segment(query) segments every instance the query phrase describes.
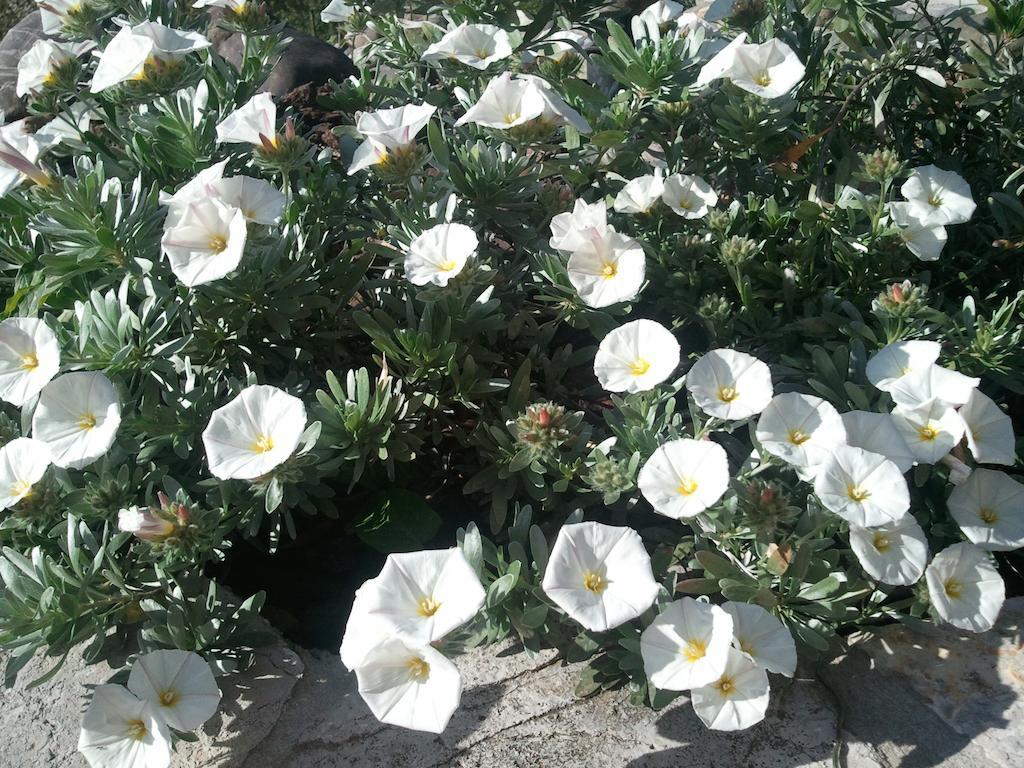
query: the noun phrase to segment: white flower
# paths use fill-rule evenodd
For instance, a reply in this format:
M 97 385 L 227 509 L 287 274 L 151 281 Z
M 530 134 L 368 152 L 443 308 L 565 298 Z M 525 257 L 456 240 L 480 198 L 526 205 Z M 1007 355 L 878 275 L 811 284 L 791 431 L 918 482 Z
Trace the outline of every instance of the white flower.
M 745 32 L 738 37 L 704 65 L 697 78 L 696 85 L 701 86 L 720 78 L 728 79 L 741 89 L 767 99 L 772 99 L 785 95 L 802 80 L 805 72 L 804 66 L 789 46 L 774 38 L 760 44 L 747 44 Z
M 204 284 L 223 278 L 237 268 L 244 253 L 247 236 L 246 218 L 242 210 L 229 205 L 216 198 L 208 198 L 201 201 L 190 203 L 173 226 L 165 229 L 161 243 L 163 253 L 167 256 L 172 272 L 184 285 L 192 287 Z
M 639 18 L 646 24 L 653 24 L 657 26 L 673 21 L 683 14 L 685 10 L 684 6 L 672 0 L 656 0 L 658 1 L 648 6 L 639 14 Z
M 340 23 L 345 21 L 353 15 L 354 11 L 353 7 L 343 0 L 332 0 L 321 12 L 320 19 L 325 23 Z
M 468 123 L 504 130 L 539 119 L 549 122 L 554 125 L 571 125 L 582 133 L 590 133 L 590 126 L 581 115 L 566 104 L 551 88 L 547 82 L 534 76 L 524 75 L 513 78 L 512 73 L 505 72 L 491 80 L 478 100 L 454 125 L 458 126 Z
M 568 260 L 567 269 L 569 281 L 577 291 L 584 304 L 596 308 L 606 307 L 635 298 L 644 282 L 645 270 L 645 254 L 639 242 L 608 228 L 603 235 L 581 243 Z
M 563 525 L 552 548 L 542 585 L 545 594 L 574 620 L 589 630 L 603 632 L 636 618 L 654 603 L 659 590 L 652 573 L 650 560 L 639 534 L 627 527 L 615 527 L 593 522 Z
M 944 457 L 962 439 L 965 429 L 963 421 L 954 409 L 938 401 L 930 401 L 916 407 L 896 407 L 892 412 L 894 423 L 916 460 L 921 463 L 934 464 Z
M 571 212 L 560 213 L 553 217 L 550 225 L 551 233 L 549 244 L 553 249 L 572 252 L 591 242 L 602 239 L 608 230 L 606 205 L 602 200 L 590 205 L 581 199 L 577 199 Z
M 928 559 L 928 546 L 925 534 L 912 515 L 908 514 L 897 522 L 887 525 L 869 528 L 851 524 L 849 531 L 851 547 L 865 572 L 876 581 L 891 585 L 908 585 L 916 583 L 924 572 Z
M 866 365 L 866 374 L 869 381 L 877 388 L 883 391 L 889 391 L 898 379 L 913 372 L 927 369 L 937 361 L 942 347 L 935 341 L 912 340 L 889 344 L 869 358 Z
M 158 650 L 140 656 L 132 666 L 127 684 L 128 689 L 136 696 L 152 705 L 159 716 L 172 728 L 179 731 L 191 731 L 198 728 L 216 713 L 221 694 L 209 665 L 200 655 L 183 650 Z
M 705 413 L 726 420 L 740 420 L 761 412 L 771 400 L 773 392 L 770 370 L 767 365 L 752 355 L 729 349 L 716 349 L 705 354 L 693 365 L 686 377 L 686 387 L 696 403 Z
M 413 285 L 431 284 L 443 287 L 464 268 L 469 258 L 475 254 L 478 246 L 478 239 L 473 229 L 465 225 L 456 223 L 447 223 L 433 226 L 416 237 L 410 244 L 405 259 L 404 267 L 406 276 Z
M 267 181 L 245 176 L 216 179 L 211 185 L 215 194 L 229 207 L 240 210 L 247 221 L 263 225 L 273 225 L 279 222 L 284 212 L 286 196 Z
M 957 173 L 940 169 L 933 165 L 928 165 L 913 169 L 911 175 L 901 188 L 901 193 L 911 205 L 910 212 L 920 223 L 927 225 L 945 225 L 963 223 L 969 221 L 976 207 L 969 184 Z
M 395 636 L 391 623 L 379 616 L 370 613 L 370 606 L 376 599 L 373 594 L 379 591 L 380 576 L 365 582 L 356 590 L 339 651 L 342 663 L 351 671 L 355 671 L 371 651 L 383 642 Z
M 170 731 L 152 704 L 136 697 L 123 686 L 107 684 L 96 687 L 88 707 L 82 718 L 78 749 L 92 768 L 168 768 L 171 760 Z
M 956 371 L 933 364 L 922 369 L 910 372 L 890 384 L 888 391 L 896 404 L 905 407 L 917 407 L 934 400 L 948 406 L 959 406 L 967 402 L 981 381 L 977 378 L 969 377 Z
M 612 206 L 617 212 L 631 214 L 648 213 L 661 198 L 665 185 L 660 173 L 635 178 L 627 182 L 617 195 Z
M 171 64 L 179 60 L 189 53 L 208 48 L 212 43 L 199 33 L 171 28 L 159 23 L 150 21 L 133 26 L 123 26 L 101 53 L 91 84 L 91 92 L 97 93 L 129 80 L 144 80 L 147 76 L 146 67 Z
M 637 483 L 644 497 L 659 514 L 678 519 L 692 518 L 717 502 L 727 490 L 730 479 L 727 455 L 722 447 L 712 441 L 683 438 L 667 442 L 656 449 L 640 470 Z
M 760 667 L 768 671 L 790 677 L 794 676 L 797 663 L 797 655 L 795 643 L 789 630 L 774 616 L 759 605 L 729 601 L 721 607 L 733 618 L 733 628 L 734 646 L 749 657 Z
M 678 366 L 680 358 L 680 347 L 672 333 L 658 323 L 648 320 L 636 320 L 614 329 L 601 340 L 594 364 L 595 375 L 604 389 L 613 392 L 639 392 L 651 389 L 667 379 Z
M 306 426 L 306 411 L 301 400 L 275 387 L 267 385 L 251 385 L 242 390 L 232 401 L 214 411 L 202 436 L 211 473 L 219 479 L 254 479 L 266 474 L 290 457 L 298 445 Z
M 58 373 L 60 364 L 60 347 L 56 335 L 43 321 L 33 318 L 19 318 L 7 318 L 0 323 L 0 399 L 20 407 L 41 391 L 46 384 Z
M 926 571 L 926 577 L 930 599 L 935 613 L 943 620 L 958 628 L 974 632 L 983 632 L 992 628 L 1005 600 L 1005 585 L 987 553 L 973 544 L 962 542 L 949 546 L 934 557 Z
M 278 140 L 276 125 L 277 109 L 272 96 L 268 93 L 258 93 L 242 106 L 235 110 L 216 126 L 217 142 L 222 143 L 248 143 L 262 148 L 266 142 L 275 146 Z
M 662 194 L 662 199 L 665 204 L 678 215 L 688 219 L 695 219 L 704 217 L 718 203 L 718 195 L 704 179 L 696 176 L 680 174 L 674 174 L 665 179 Z
M 90 464 L 105 454 L 113 444 L 121 419 L 121 410 L 116 391 L 110 380 L 103 373 L 79 371 L 63 374 L 47 384 L 41 391 L 39 401 L 32 418 L 32 436 L 47 444 L 52 454 L 52 463 L 58 467 L 80 469 Z
M 371 166 L 386 162 L 392 155 L 396 156 L 415 148 L 417 135 L 427 124 L 437 108 L 427 103 L 409 104 L 399 107 L 359 113 L 356 119 L 356 129 L 366 140 L 355 150 L 352 163 L 347 171 L 350 175 Z
M 150 541 L 162 541 L 176 532 L 177 528 L 171 520 L 154 514 L 150 508 L 134 506 L 119 510 L 118 515 L 118 530 L 132 534 L 141 540 Z
M 215 185 L 222 179 L 227 162 L 226 160 L 204 169 L 172 194 L 161 191 L 159 197 L 160 204 L 168 208 L 164 223 L 164 230 L 177 225 L 190 205 L 194 203 L 200 203 L 211 197 L 221 197 Z
M 41 13 L 42 31 L 48 36 L 56 36 L 62 33 L 65 23 L 82 10 L 82 0 L 47 0 L 43 1 L 37 0 L 37 4 Z
M 915 463 L 915 458 L 899 431 L 891 414 L 856 410 L 841 415 L 847 436 L 847 444 L 884 456 L 894 463 L 905 474 Z
M 520 75 L 520 77 L 529 81 L 540 93 L 544 106 L 540 116 L 543 121 L 558 126 L 571 126 L 582 134 L 590 134 L 591 128 L 589 124 L 581 114 L 567 104 L 555 91 L 548 81 L 534 75 Z
M 1000 409 L 998 405 L 978 389 L 974 389 L 967 403 L 958 412 L 966 427 L 966 437 L 969 449 L 977 462 L 988 464 L 999 464 L 1013 466 L 1016 462 L 1015 435 L 1010 417 Z
M 766 451 L 800 468 L 810 468 L 821 464 L 830 454 L 833 449 L 846 443 L 846 432 L 841 416 L 831 404 L 818 397 L 795 393 L 785 393 L 774 396 L 759 417 L 756 428 L 756 439 Z
M 39 158 L 54 142 L 54 138 L 48 134 L 38 132 L 34 134 L 28 132 L 28 123 L 23 119 L 0 127 L 0 197 L 4 196 L 28 179 L 42 185 L 49 184 L 50 177 L 39 164 Z
M 444 550 L 430 550 L 389 555 L 378 577 L 366 583 L 361 591 L 361 611 L 385 625 L 398 637 L 414 645 L 426 645 L 440 639 L 473 618 L 484 604 L 485 592 L 477 576 L 458 547 Z
M 229 9 L 236 13 L 241 13 L 252 0 L 196 0 L 193 4 L 193 8 L 214 7 Z
M 383 641 L 370 651 L 356 670 L 359 693 L 377 719 L 384 723 L 426 732 L 442 733 L 460 702 L 462 689 L 461 676 L 453 663 L 432 647 L 409 645 L 396 638 Z
M 508 33 L 499 27 L 489 24 L 471 24 L 465 22 L 447 31 L 439 41 L 429 46 L 422 55 L 421 59 L 433 62 L 447 60 L 457 61 L 479 70 L 486 69 L 490 64 L 511 56 L 513 50 Z
M 937 261 L 946 244 L 948 237 L 945 227 L 940 224 L 931 224 L 918 218 L 919 211 L 913 204 L 904 202 L 892 202 L 888 207 L 893 222 L 899 229 L 900 237 L 910 252 L 921 261 Z
M 33 486 L 43 477 L 51 462 L 50 448 L 43 442 L 30 438 L 16 438 L 0 447 L 0 510 L 9 508 L 31 495 Z
M 733 621 L 731 616 L 720 607 L 685 597 L 668 605 L 641 634 L 640 647 L 645 673 L 655 687 L 666 690 L 686 690 L 710 684 L 719 678 L 726 670 L 733 637 Z
M 36 41 L 18 62 L 18 75 L 16 85 L 16 95 L 21 96 L 42 90 L 45 86 L 53 83 L 56 71 L 68 62 L 74 60 L 94 47 L 93 42 L 73 43 L 63 43 L 45 39 L 41 39 Z
M 1004 472 L 977 467 L 964 482 L 954 488 L 948 500 L 949 511 L 967 538 L 981 549 L 992 551 L 1008 551 L 1024 547 L 1024 484 Z
M 567 56 L 576 54 L 579 49 L 587 49 L 593 47 L 593 42 L 590 36 L 586 31 L 578 29 L 571 29 L 567 30 L 559 30 L 544 40 L 542 49 L 524 53 L 524 57 L 531 56 L 535 59 L 547 58 L 556 61 L 561 61 Z
M 690 694 L 695 713 L 709 729 L 722 731 L 735 731 L 751 727 L 764 719 L 769 702 L 769 683 L 766 671 L 758 666 L 747 655 L 730 647 L 725 669 L 720 677 L 710 684 L 694 689 Z
M 883 456 L 850 446 L 839 446 L 821 465 L 814 484 L 815 492 L 825 507 L 852 524 L 868 527 L 880 526 L 898 521 L 906 514 L 909 507 L 909 492 L 905 479 L 897 466 Z

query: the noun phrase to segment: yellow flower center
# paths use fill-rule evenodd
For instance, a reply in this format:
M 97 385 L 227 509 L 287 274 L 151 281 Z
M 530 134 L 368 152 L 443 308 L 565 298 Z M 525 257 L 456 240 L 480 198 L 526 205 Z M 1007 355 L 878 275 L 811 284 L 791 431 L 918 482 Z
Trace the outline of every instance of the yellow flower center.
M 271 451 L 274 447 L 274 441 L 272 436 L 260 434 L 250 448 L 253 452 L 262 454 Z
M 166 707 L 173 707 L 180 701 L 180 695 L 174 688 L 170 688 L 163 691 L 159 694 L 159 701 L 161 706 Z
M 984 507 L 979 510 L 979 518 L 985 523 L 989 525 L 995 524 L 999 519 L 996 511 L 988 507 Z
M 148 730 L 144 722 L 139 719 L 134 719 L 127 722 L 127 734 L 129 738 L 138 741 L 144 740 L 148 734 Z
M 455 261 L 451 259 L 446 260 L 441 262 L 437 265 L 440 272 L 450 272 L 456 269 L 457 265 Z
M 771 84 L 772 80 L 770 75 L 767 71 L 763 71 L 758 73 L 754 80 L 756 84 L 762 87 L 765 87 Z
M 24 480 L 19 480 L 11 485 L 9 493 L 12 496 L 20 499 L 30 497 L 32 484 Z
M 677 493 L 683 496 L 690 496 L 696 492 L 698 488 L 698 483 L 691 478 L 681 478 L 676 489 Z
M 881 553 L 885 553 L 891 549 L 891 542 L 887 535 L 878 532 L 873 535 L 873 545 L 876 550 Z
M 689 211 L 693 209 L 694 205 L 692 200 L 688 198 L 681 198 L 677 203 L 677 205 L 680 209 Z
M 811 437 L 808 433 L 801 429 L 797 428 L 789 431 L 788 438 L 791 443 L 797 446 L 801 445 L 808 441 Z
M 858 503 L 866 500 L 871 496 L 871 492 L 859 485 L 850 485 L 847 489 L 848 498 Z
M 480 59 L 485 59 L 490 55 L 488 50 L 481 48 L 477 48 L 474 52 L 475 56 Z
M 226 238 L 221 235 L 216 235 L 211 238 L 208 245 L 209 250 L 216 254 L 222 253 L 227 247 L 228 243 Z
M 693 663 L 705 657 L 706 653 L 706 645 L 703 641 L 697 640 L 688 640 L 679 653 L 688 661 Z
M 754 655 L 754 648 L 746 639 L 742 638 L 738 638 L 738 642 L 740 647 L 740 650 L 750 655 Z
M 618 273 L 618 268 L 616 262 L 605 262 L 602 264 L 601 275 L 604 279 L 610 279 L 616 277 Z
M 605 591 L 608 585 L 607 581 L 601 574 L 594 571 L 586 571 L 583 576 L 583 582 L 584 588 L 593 593 L 600 595 Z
M 736 690 L 734 681 L 729 676 L 723 676 L 713 685 L 720 693 L 724 697 L 730 696 Z
M 97 421 L 96 417 L 92 412 L 87 412 L 81 415 L 77 423 L 77 426 L 84 431 L 88 431 L 96 427 Z
M 937 208 L 942 206 L 943 202 L 942 198 L 936 193 L 931 195 L 928 199 L 928 203 L 933 207 Z
M 510 112 L 505 115 L 504 119 L 507 125 L 511 125 L 517 122 L 521 116 L 521 112 Z
M 424 618 L 431 617 L 435 615 L 441 606 L 441 604 L 432 597 L 424 597 L 419 600 L 418 607 L 418 615 Z
M 21 357 L 22 365 L 22 369 L 29 372 L 33 371 L 38 368 L 39 363 L 37 355 L 30 353 L 24 355 Z
M 50 71 L 43 77 L 42 82 L 42 86 L 53 86 L 57 80 L 54 72 Z
M 732 386 L 724 386 L 718 389 L 718 399 L 724 403 L 730 403 L 734 401 L 738 398 L 739 394 L 736 388 Z
M 629 365 L 629 370 L 632 375 L 638 377 L 644 375 L 649 371 L 651 366 L 650 362 L 643 358 L 638 358 Z
M 430 671 L 430 666 L 422 657 L 414 656 L 407 661 L 406 665 L 409 672 L 410 679 L 414 681 L 421 682 L 428 679 Z
M 962 597 L 963 593 L 963 586 L 960 582 L 953 578 L 948 578 L 944 584 L 944 590 L 947 596 L 954 599 L 958 599 Z
M 928 424 L 918 428 L 918 433 L 921 440 L 928 442 L 935 440 L 940 435 L 940 430 L 932 425 Z
M 151 69 L 155 68 L 159 63 L 156 57 L 152 56 L 149 56 L 141 69 L 132 79 L 138 82 L 146 81 L 149 77 Z

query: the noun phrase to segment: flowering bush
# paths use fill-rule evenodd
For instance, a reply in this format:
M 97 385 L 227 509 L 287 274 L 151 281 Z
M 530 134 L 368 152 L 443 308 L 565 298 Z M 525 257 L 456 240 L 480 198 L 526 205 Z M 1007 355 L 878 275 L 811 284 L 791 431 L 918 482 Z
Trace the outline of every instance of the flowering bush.
M 579 693 L 624 685 L 632 701 L 661 707 L 684 689 L 709 728 L 744 729 L 765 716 L 771 674 L 794 675 L 797 652 L 824 652 L 835 635 L 895 620 L 914 626 L 929 618 L 978 632 L 993 626 L 1024 530 L 1024 503 L 1011 416 L 1023 392 L 1018 258 L 1024 245 L 1019 88 L 1020 8 L 993 4 L 981 20 L 856 2 L 716 2 L 693 10 L 666 0 L 645 8 L 602 8 L 571 2 L 349 7 L 335 0 L 323 14 L 354 47 L 361 76 L 277 99 L 255 92 L 286 43 L 261 4 L 239 0 L 45 2 L 44 23 L 64 39 L 36 44 L 18 74 L 32 117 L 0 128 L 0 245 L 6 318 L 0 323 L 0 502 L 8 510 L 0 525 L 0 643 L 12 650 L 8 680 L 40 649 L 58 658 L 85 640 L 90 661 L 123 644 L 145 655 L 172 648 L 201 654 L 219 674 L 239 670 L 266 636 L 256 621 L 261 593 L 235 606 L 209 574 L 241 537 L 274 550 L 306 515 L 343 516 L 385 550 L 424 547 L 438 530 L 429 500 L 448 488 L 464 494 L 473 516 L 454 548 L 390 554 L 380 574 L 358 590 L 340 653 L 381 721 L 440 732 L 458 705 L 462 684 L 452 653 L 509 636 L 586 663 Z M 121 690 L 104 697 L 127 739 L 189 728 Z M 82 740 L 93 765 L 166 765 L 167 750 L 94 751 Z M 207 5 L 220 8 L 217 25 L 243 39 L 241 63 L 230 65 L 209 42 Z

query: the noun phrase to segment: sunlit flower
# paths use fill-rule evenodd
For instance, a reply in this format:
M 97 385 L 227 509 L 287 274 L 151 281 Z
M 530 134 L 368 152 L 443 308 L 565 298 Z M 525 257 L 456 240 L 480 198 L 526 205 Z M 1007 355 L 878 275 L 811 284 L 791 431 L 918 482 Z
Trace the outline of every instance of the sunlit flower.
M 758 666 L 768 671 L 790 677 L 794 676 L 797 663 L 797 655 L 795 643 L 790 632 L 777 618 L 762 607 L 751 603 L 742 603 L 730 601 L 721 606 L 733 619 L 733 646 L 751 658 Z
M 41 16 L 42 31 L 48 36 L 57 36 L 61 34 L 66 23 L 82 10 L 83 0 L 36 0 Z
M 617 195 L 613 204 L 614 210 L 621 213 L 633 214 L 648 213 L 661 198 L 665 187 L 664 181 L 658 172 L 653 175 L 647 175 L 635 178 L 627 182 Z
M 772 99 L 785 95 L 802 80 L 805 72 L 804 66 L 789 46 L 774 38 L 760 44 L 747 43 L 745 32 L 708 61 L 698 75 L 696 85 L 701 86 L 720 78 L 728 79 L 739 88 L 767 99 Z
M 662 194 L 662 199 L 665 204 L 678 215 L 688 219 L 695 219 L 703 217 L 717 204 L 718 195 L 704 179 L 696 176 L 680 174 L 673 174 L 665 179 Z
M 551 231 L 550 246 L 554 249 L 571 252 L 604 237 L 609 228 L 607 221 L 607 210 L 604 201 L 589 204 L 581 199 L 577 199 L 571 212 L 560 213 L 553 217 L 550 226 Z
M 556 61 L 561 61 L 567 56 L 575 55 L 580 49 L 587 50 L 593 46 L 593 42 L 590 36 L 586 31 L 578 29 L 571 29 L 567 30 L 559 30 L 543 41 L 543 48 L 529 53 L 536 59 L 544 58 Z
M 1007 551 L 1024 547 L 1024 484 L 1004 472 L 977 467 L 965 481 L 954 488 L 948 500 L 949 511 L 967 538 L 981 549 L 992 551 Z
M 901 188 L 901 193 L 910 204 L 910 213 L 922 224 L 948 225 L 962 223 L 969 221 L 976 207 L 970 187 L 965 179 L 957 173 L 940 169 L 933 165 L 928 165 L 913 169 L 911 175 Z
M 264 225 L 273 225 L 279 222 L 284 212 L 286 196 L 266 180 L 245 176 L 216 179 L 211 185 L 215 194 L 228 206 L 240 210 L 248 222 Z
M 974 632 L 983 632 L 992 628 L 1005 600 L 1005 585 L 987 552 L 970 543 L 962 542 L 948 547 L 936 555 L 926 569 L 926 577 L 932 608 L 939 618 L 958 628 Z
M 641 634 L 640 649 L 646 675 L 655 687 L 666 690 L 688 690 L 713 683 L 725 672 L 733 638 L 733 621 L 731 616 L 720 607 L 685 597 L 665 606 L 660 614 Z
M 79 371 L 64 374 L 51 381 L 42 389 L 32 420 L 32 436 L 47 444 L 51 452 L 52 463 L 58 467 L 81 469 L 103 456 L 113 444 L 121 419 L 121 409 L 115 387 L 103 373 Z
M 251 385 L 242 390 L 232 401 L 214 411 L 202 436 L 211 473 L 219 479 L 254 479 L 266 474 L 290 457 L 296 448 L 306 426 L 306 411 L 301 400 L 275 387 L 267 385 Z
M 886 525 L 900 520 L 909 510 L 909 491 L 905 479 L 897 466 L 883 456 L 850 446 L 842 446 L 836 448 L 820 466 L 814 485 L 815 493 L 826 508 L 852 524 L 867 527 Z
M 824 461 L 835 447 L 846 444 L 846 433 L 841 416 L 831 404 L 818 397 L 795 393 L 783 393 L 773 397 L 760 415 L 756 428 L 756 439 L 766 451 L 798 467 L 805 468 L 815 467 Z
M 208 48 L 211 44 L 203 35 L 195 32 L 170 28 L 157 22 L 148 21 L 134 26 L 123 26 L 101 53 L 91 84 L 91 92 L 97 93 L 127 81 L 140 81 L 149 78 L 149 68 L 167 67 L 180 60 L 188 53 Z
M 486 593 L 474 571 L 458 548 L 390 554 L 378 577 L 366 583 L 362 589 L 361 608 L 366 614 L 379 620 L 400 638 L 415 645 L 424 645 L 439 640 L 474 617 L 483 605 Z
M 915 458 L 897 427 L 891 414 L 856 410 L 841 414 L 847 437 L 847 444 L 884 456 L 894 463 L 905 474 L 915 463 Z
M 774 396 L 770 370 L 764 362 L 751 355 L 730 349 L 714 349 L 702 356 L 692 367 L 686 377 L 686 387 L 696 403 L 705 413 L 726 420 L 740 420 L 761 412 Z
M 421 58 L 431 62 L 449 60 L 460 62 L 476 69 L 483 70 L 493 63 L 511 56 L 513 50 L 508 33 L 499 27 L 489 24 L 473 24 L 465 22 L 445 32 L 444 36 L 425 50 Z
M 544 106 L 540 117 L 544 122 L 559 126 L 571 126 L 582 134 L 588 134 L 592 131 L 590 125 L 582 115 L 566 103 L 562 97 L 558 94 L 547 80 L 533 75 L 520 75 L 520 77 L 530 82 L 540 93 Z
M 254 0 L 196 0 L 192 3 L 194 8 L 221 8 L 228 9 L 236 13 L 242 13 L 250 2 Z
M 710 684 L 693 689 L 690 695 L 695 713 L 709 729 L 722 731 L 735 731 L 751 727 L 764 719 L 769 703 L 769 684 L 767 673 L 746 655 L 734 648 L 730 648 L 725 668 L 720 677 Z
M 95 687 L 90 703 L 82 718 L 78 748 L 92 768 L 168 768 L 171 760 L 170 732 L 152 704 L 136 697 L 123 686 L 107 684 Z
M 415 149 L 417 135 L 427 124 L 437 108 L 427 103 L 409 104 L 399 107 L 359 113 L 356 119 L 356 130 L 366 138 L 356 150 L 348 171 L 350 175 L 371 166 L 389 162 L 398 157 Z
M 118 530 L 132 534 L 141 540 L 154 542 L 163 541 L 175 533 L 178 529 L 174 522 L 156 514 L 148 507 L 135 506 L 119 510 L 118 517 Z
M 410 243 L 405 259 L 404 268 L 407 279 L 414 285 L 424 285 L 431 284 L 443 287 L 464 268 L 469 258 L 475 254 L 478 246 L 478 239 L 473 229 L 463 224 L 453 223 L 447 223 L 434 226 L 420 234 Z
M 568 260 L 567 269 L 569 281 L 577 291 L 585 305 L 596 308 L 602 308 L 635 298 L 644 282 L 645 270 L 645 254 L 640 243 L 608 228 L 602 237 L 597 237 L 581 243 Z
M 384 723 L 420 731 L 442 733 L 460 703 L 463 681 L 455 665 L 431 646 L 412 646 L 394 637 L 382 642 L 368 653 L 356 670 L 359 693 L 377 719 Z
M 913 255 L 922 261 L 937 261 L 946 244 L 948 237 L 944 225 L 925 222 L 918 217 L 919 211 L 913 204 L 904 202 L 892 202 L 888 207 L 892 220 L 899 229 L 900 238 Z
M 594 364 L 595 375 L 604 389 L 613 392 L 639 392 L 651 389 L 667 379 L 678 366 L 680 358 L 680 347 L 672 333 L 658 323 L 648 320 L 636 320 L 614 329 L 601 340 Z
M 60 364 L 60 346 L 55 333 L 40 319 L 16 317 L 3 320 L 0 324 L 0 399 L 20 407 L 37 394 L 58 373 Z
M 188 651 L 172 649 L 152 651 L 137 658 L 132 667 L 127 684 L 130 692 L 152 705 L 159 716 L 172 728 L 179 731 L 191 731 L 198 728 L 216 713 L 221 694 L 209 665 L 200 655 Z
M 917 461 L 921 463 L 934 464 L 944 457 L 962 439 L 965 429 L 963 421 L 956 410 L 939 401 L 930 401 L 916 407 L 897 407 L 891 412 L 895 425 Z
M 921 340 L 913 340 L 893 343 L 888 345 L 870 357 L 867 362 L 866 373 L 868 380 L 877 388 L 883 391 L 889 391 L 897 380 L 913 372 L 927 369 L 937 361 L 942 347 L 936 342 Z
M 173 193 L 161 192 L 159 196 L 159 203 L 168 209 L 164 224 L 165 230 L 174 226 L 178 223 L 191 204 L 201 202 L 211 197 L 221 197 L 215 185 L 222 179 L 227 162 L 226 160 L 204 169 Z
M 887 390 L 896 404 L 905 407 L 917 407 L 933 400 L 948 406 L 959 406 L 967 402 L 979 384 L 981 380 L 935 364 L 906 374 L 892 383 Z
M 237 268 L 244 253 L 247 236 L 246 218 L 242 210 L 231 206 L 215 198 L 209 198 L 201 201 L 190 203 L 173 226 L 165 229 L 161 243 L 163 253 L 167 256 L 172 272 L 184 285 L 192 287 L 204 284 L 223 278 Z
M 652 23 L 657 26 L 666 24 L 676 19 L 683 14 L 686 7 L 672 0 L 658 0 L 645 8 L 639 15 L 640 19 L 647 24 Z
M 18 73 L 16 85 L 16 95 L 21 96 L 40 91 L 46 86 L 56 82 L 56 74 L 59 69 L 93 48 L 93 42 L 71 43 L 64 43 L 46 39 L 41 39 L 36 41 L 18 62 Z
M 999 464 L 1011 466 L 1016 463 L 1015 437 L 1012 422 L 1009 416 L 1001 410 L 997 404 L 978 389 L 974 389 L 969 400 L 958 412 L 966 427 L 965 433 L 969 449 L 977 462 L 985 464 Z
M 322 9 L 320 17 L 324 23 L 342 23 L 352 16 L 354 12 L 354 8 L 344 0 L 332 0 L 326 7 Z
M 370 608 L 377 600 L 377 595 L 380 590 L 380 575 L 366 581 L 356 590 L 339 651 L 342 663 L 351 671 L 357 669 L 369 653 L 381 643 L 396 635 L 391 623 L 380 616 L 370 612 Z
M 849 526 L 850 544 L 864 571 L 875 580 L 889 585 L 908 585 L 916 583 L 924 572 L 928 559 L 928 546 L 925 534 L 912 515 L 908 514 L 895 523 L 869 528 L 853 525 Z
M 641 468 L 637 483 L 644 497 L 659 514 L 678 519 L 692 518 L 717 502 L 728 488 L 730 477 L 727 455 L 722 447 L 712 441 L 683 438 L 666 442 L 656 450 Z
M 54 143 L 54 139 L 50 134 L 29 133 L 27 120 L 20 120 L 0 127 L 0 197 L 4 196 L 27 180 L 43 186 L 50 184 L 50 175 L 39 165 L 39 158 Z
M 502 130 L 509 129 L 539 119 L 549 122 L 553 125 L 571 125 L 582 133 L 590 133 L 590 126 L 582 116 L 566 104 L 551 88 L 547 82 L 534 76 L 524 75 L 513 78 L 511 73 L 505 72 L 490 81 L 477 102 L 456 122 L 456 126 L 471 123 Z
M 0 447 L 0 510 L 9 508 L 31 495 L 33 487 L 43 477 L 51 462 L 51 454 L 48 446 L 40 441 L 32 438 L 16 438 Z
M 652 574 L 650 558 L 639 535 L 629 527 L 616 527 L 593 522 L 563 525 L 552 548 L 542 584 L 545 594 L 573 619 L 591 631 L 603 632 L 638 617 L 654 603 L 659 590 Z
M 276 125 L 277 117 L 277 109 L 272 96 L 268 93 L 258 93 L 245 104 L 234 111 L 216 126 L 217 142 L 222 143 L 247 143 L 260 147 L 277 145 L 278 137 Z

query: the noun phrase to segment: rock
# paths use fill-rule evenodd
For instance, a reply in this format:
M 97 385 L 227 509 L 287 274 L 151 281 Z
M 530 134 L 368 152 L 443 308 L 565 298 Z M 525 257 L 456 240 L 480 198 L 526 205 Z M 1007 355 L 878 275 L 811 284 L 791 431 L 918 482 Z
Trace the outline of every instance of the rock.
M 4 111 L 6 123 L 22 118 L 26 115 L 25 105 L 15 91 L 18 63 L 35 42 L 46 37 L 42 30 L 41 15 L 37 9 L 26 16 L 7 32 L 0 42 L 0 110 Z

